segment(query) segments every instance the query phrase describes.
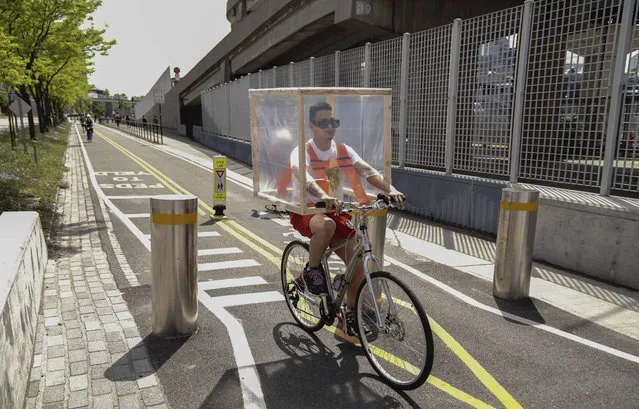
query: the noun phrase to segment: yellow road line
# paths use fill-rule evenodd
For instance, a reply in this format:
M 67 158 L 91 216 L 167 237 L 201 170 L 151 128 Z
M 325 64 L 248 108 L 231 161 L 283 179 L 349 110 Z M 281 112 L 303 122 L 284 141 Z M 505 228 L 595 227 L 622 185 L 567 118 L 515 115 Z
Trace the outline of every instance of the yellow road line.
M 449 334 L 430 317 L 432 331 L 438 335 L 477 377 L 508 409 L 521 407 L 473 357 Z M 250 240 L 245 235 L 278 252 L 282 251 L 266 241 L 233 221 L 225 220 L 215 223 L 223 229 L 279 267 L 280 259 Z M 142 159 L 138 157 L 104 135 L 100 135 L 103 139 L 131 159 L 166 185 L 169 190 L 179 194 L 192 194 Z M 492 408 L 492 407 L 464 392 L 430 375 L 427 381 L 432 385 L 458 399 L 476 408 Z M 211 207 L 202 201 L 198 200 L 200 207 L 197 212 L 202 216 L 206 216 L 214 211 Z M 341 331 L 333 327 L 324 326 L 325 330 L 339 335 Z M 387 352 L 374 351 L 375 355 L 379 356 L 383 359 Z M 345 334 L 342 338 L 357 345 L 361 344 L 349 340 L 349 336 Z M 396 361 L 402 361 L 402 367 L 406 368 L 410 364 L 397 358 Z M 237 233 L 242 231 L 244 235 Z M 391 364 L 396 362 L 392 359 Z M 233 230 L 232 226 L 238 230 Z M 435 379 L 431 383 L 431 378 Z M 208 211 L 208 214 L 202 208 Z
M 106 141 L 135 162 L 159 180 L 165 184 L 168 189 L 178 194 L 186 194 L 191 195 L 192 193 L 183 188 L 164 174 L 142 159 L 138 157 L 104 135 L 99 135 Z M 260 247 L 237 232 L 228 226 L 224 225 L 225 221 L 220 221 L 215 224 L 224 230 L 263 256 L 279 268 L 280 264 L 280 257 L 272 254 Z M 213 209 L 200 200 L 198 200 L 199 209 L 198 213 L 203 216 L 208 216 L 207 211 L 213 212 Z M 244 231 L 247 230 L 233 222 L 230 224 Z M 282 251 L 278 249 L 276 251 Z
M 475 359 L 456 341 L 456 340 L 435 321 L 429 317 L 431 328 L 444 342 L 462 361 L 487 388 L 490 392 L 502 402 L 506 408 L 510 409 L 523 408 Z

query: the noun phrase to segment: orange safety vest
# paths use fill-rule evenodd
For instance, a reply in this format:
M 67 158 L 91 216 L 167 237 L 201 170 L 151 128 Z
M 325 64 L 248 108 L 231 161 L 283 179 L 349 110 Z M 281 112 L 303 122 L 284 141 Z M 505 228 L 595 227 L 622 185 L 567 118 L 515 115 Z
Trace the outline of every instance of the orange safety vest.
M 326 194 L 332 195 L 332 191 L 329 185 L 326 170 L 338 167 L 343 170 L 360 204 L 368 204 L 369 200 L 363 188 L 359 177 L 354 168 L 352 161 L 344 144 L 342 143 L 336 143 L 337 153 L 337 158 L 324 161 L 320 160 L 309 142 L 306 142 L 306 150 L 310 157 L 310 164 L 313 171 L 313 176 L 318 184 Z M 287 187 L 290 183 L 292 179 L 292 172 L 289 165 L 278 184 L 278 193 L 283 195 L 287 193 Z

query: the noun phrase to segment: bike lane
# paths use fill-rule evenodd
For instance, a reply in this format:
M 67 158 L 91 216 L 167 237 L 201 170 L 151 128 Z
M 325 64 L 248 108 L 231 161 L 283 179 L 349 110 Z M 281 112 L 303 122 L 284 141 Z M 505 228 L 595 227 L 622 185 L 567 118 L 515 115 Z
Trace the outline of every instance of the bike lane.
M 428 384 L 416 391 L 399 394 L 393 398 L 403 402 L 401 407 L 500 407 L 533 406 L 549 392 L 558 389 L 549 403 L 556 399 L 572 401 L 570 392 L 574 378 L 562 384 L 550 379 L 545 385 L 542 379 L 548 379 L 544 367 L 557 367 L 556 362 L 570 362 L 557 357 L 557 349 L 575 350 L 575 356 L 593 351 L 554 340 L 531 327 L 513 332 L 512 324 L 493 314 L 487 314 L 458 301 L 444 291 L 404 273 L 401 277 L 410 284 L 424 302 L 427 312 L 439 325 L 434 325 L 436 337 L 434 370 Z M 378 380 L 360 350 L 324 329 L 314 336 L 297 329 L 283 302 L 261 305 L 262 307 L 234 305 L 229 309 L 244 325 L 262 385 L 265 403 L 270 407 L 281 407 L 296 402 L 303 407 L 321 407 L 337 401 L 345 407 L 358 407 L 362 400 L 381 405 L 389 392 Z M 259 270 L 271 291 L 279 291 L 279 256 L 285 243 L 294 236 L 284 219 L 260 212 L 264 202 L 252 198 L 247 189 L 229 184 L 229 200 L 233 205 L 228 212 L 232 220 L 218 224 L 222 229 L 261 255 L 269 266 Z M 165 185 L 196 194 L 209 205 L 202 205 L 202 219 L 210 209 L 212 176 L 205 171 L 131 140 L 102 129 L 111 146 L 134 162 L 136 158 L 143 169 Z M 452 277 L 456 274 L 426 259 L 420 260 L 389 247 L 387 253 L 398 262 L 443 277 Z M 214 402 L 222 390 L 227 391 L 237 370 L 229 367 L 220 380 L 206 397 L 205 402 Z M 485 295 L 484 283 L 470 281 L 464 290 Z M 241 227 L 249 227 L 267 240 L 258 240 Z M 526 362 L 533 370 L 522 371 L 521 362 Z M 530 374 L 534 375 L 536 387 L 530 388 Z M 536 349 L 546 343 L 551 347 L 541 352 Z M 234 290 L 234 294 L 246 293 L 247 287 Z M 452 335 L 464 340 L 458 343 Z M 296 382 L 288 387 L 287 380 Z

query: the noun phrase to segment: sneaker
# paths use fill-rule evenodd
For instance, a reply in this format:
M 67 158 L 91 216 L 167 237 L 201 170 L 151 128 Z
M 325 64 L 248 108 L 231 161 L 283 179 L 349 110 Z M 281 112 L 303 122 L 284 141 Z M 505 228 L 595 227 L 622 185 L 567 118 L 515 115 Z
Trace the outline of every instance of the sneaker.
M 354 336 L 359 337 L 358 327 L 356 321 L 356 315 L 354 311 L 347 307 L 344 307 L 338 315 L 338 323 L 337 327 L 345 333 L 350 336 Z M 372 331 L 365 321 L 363 324 L 364 332 L 367 338 L 372 334 Z
M 307 267 L 302 271 L 303 280 L 308 288 L 309 292 L 315 295 L 324 296 L 328 295 L 328 287 L 326 281 L 325 274 L 322 266 L 312 267 L 314 268 Z

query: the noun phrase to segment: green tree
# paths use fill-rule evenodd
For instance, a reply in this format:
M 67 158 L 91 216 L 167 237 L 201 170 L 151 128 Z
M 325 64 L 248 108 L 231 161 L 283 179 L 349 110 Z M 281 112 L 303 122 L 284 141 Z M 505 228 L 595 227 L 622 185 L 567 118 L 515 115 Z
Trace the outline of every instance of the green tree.
M 57 78 L 66 72 L 91 71 L 91 59 L 98 53 L 105 55 L 115 42 L 103 40 L 104 30 L 96 29 L 91 20 L 91 15 L 101 3 L 101 0 L 0 0 L 0 25 L 4 34 L 9 40 L 4 41 L 10 49 L 9 53 L 14 55 L 19 67 L 12 80 L 7 83 L 13 85 L 23 99 L 28 101 L 31 97 L 35 99 L 42 129 L 46 127 L 53 112 L 54 99 L 59 102 L 69 99 L 61 94 L 67 90 L 59 87 L 59 82 L 55 87 L 57 95 L 53 99 L 51 92 Z M 35 138 L 33 114 L 29 113 L 30 137 Z M 87 81 L 85 76 L 77 79 Z

